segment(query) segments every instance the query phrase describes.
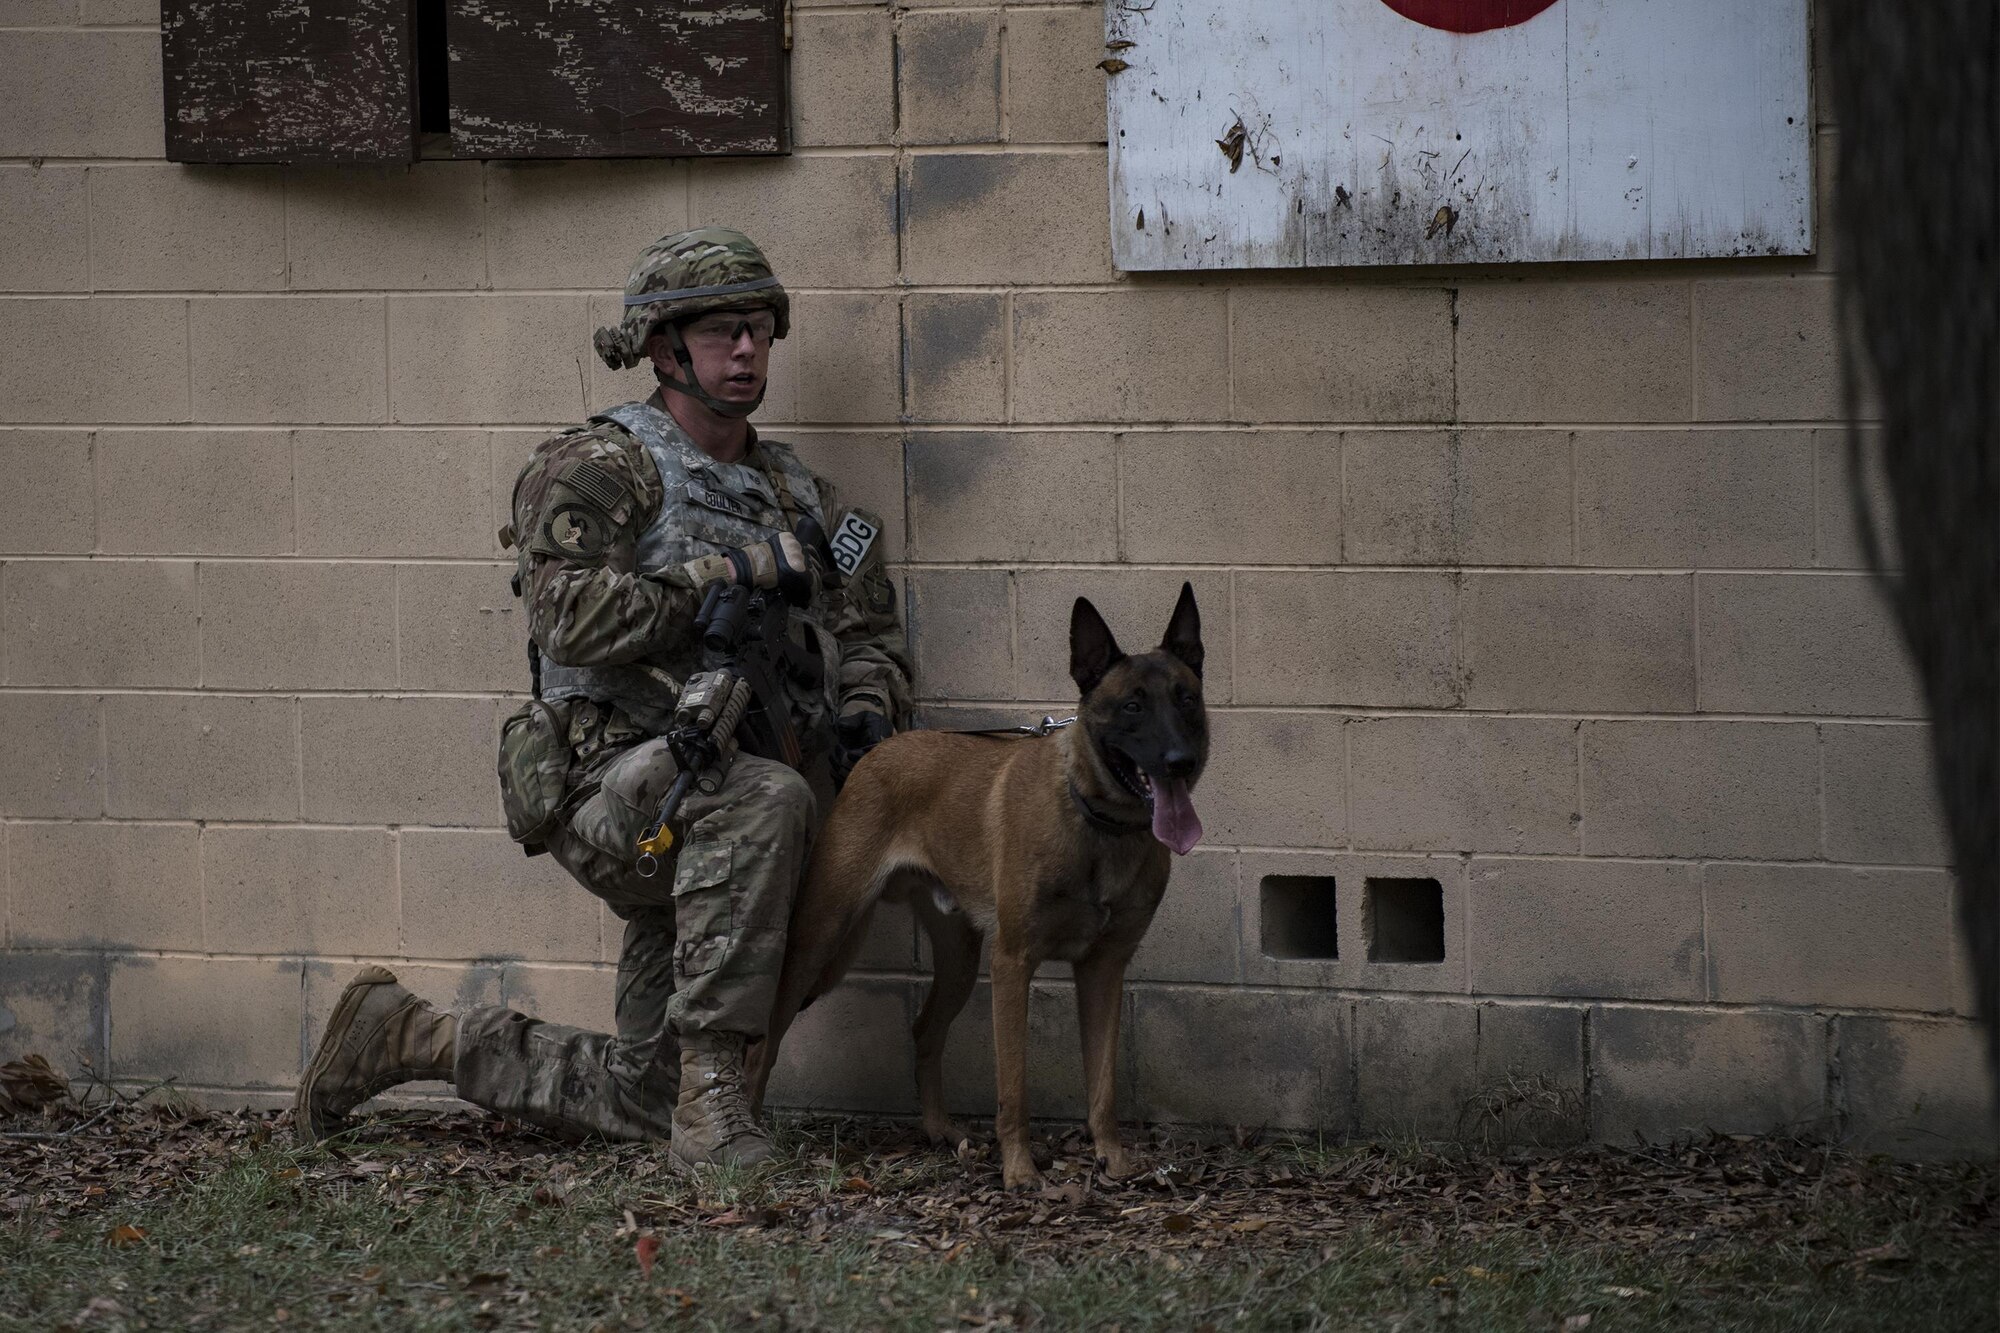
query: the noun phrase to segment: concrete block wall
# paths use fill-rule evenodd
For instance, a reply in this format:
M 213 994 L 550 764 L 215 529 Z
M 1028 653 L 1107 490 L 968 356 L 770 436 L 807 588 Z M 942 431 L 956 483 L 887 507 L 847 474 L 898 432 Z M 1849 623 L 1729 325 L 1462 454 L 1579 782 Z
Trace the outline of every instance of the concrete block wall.
M 1833 320 L 1835 258 L 1525 267 L 1123 275 L 1111 265 L 1098 4 L 799 4 L 792 61 L 797 151 L 782 160 L 423 164 L 395 170 L 176 167 L 162 161 L 156 7 L 139 0 L 43 0 L 0 14 L 0 439 L 0 1057 L 29 1049 L 235 1096 L 287 1087 L 349 971 L 385 959 L 433 998 L 605 1024 L 620 925 L 544 860 L 523 860 L 502 834 L 492 764 L 497 724 L 523 689 L 521 622 L 495 535 L 520 460 L 552 428 L 647 390 L 590 355 L 632 254 L 666 230 L 729 221 L 761 239 L 797 299 L 762 422 L 887 518 L 929 717 L 942 724 L 1064 709 L 1067 606 L 1088 594 L 1130 645 L 1158 633 L 1183 579 L 1203 607 L 1216 755 L 1198 796 L 1209 839 L 1182 863 L 1126 997 L 1125 1114 L 1157 1120 L 1455 1134 L 1510 1086 L 1552 1094 L 1541 1137 L 1826 1126 L 1896 1151 L 1959 1152 L 1991 1145 L 1918 690 L 1853 534 Z M 862 974 L 788 1048 L 782 1088 L 798 1104 L 903 1111 L 922 953 L 902 917 L 880 922 Z M 1037 1108 L 1074 1115 L 1081 1097 L 1068 979 L 1052 968 L 1034 1007 Z M 952 1096 L 967 1113 L 991 1106 L 983 997 L 956 1034 Z M 1389 894 L 1414 884 L 1443 957 L 1401 962 Z

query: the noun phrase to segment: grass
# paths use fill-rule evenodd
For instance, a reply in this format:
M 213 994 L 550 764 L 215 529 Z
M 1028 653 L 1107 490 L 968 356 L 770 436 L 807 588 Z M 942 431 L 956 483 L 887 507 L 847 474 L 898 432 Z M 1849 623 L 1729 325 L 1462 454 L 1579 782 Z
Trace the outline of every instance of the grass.
M 1521 1329 L 1926 1330 L 2000 1328 L 2000 1179 L 1990 1167 L 1913 1167 L 1832 1154 L 1808 1144 L 1720 1142 L 1663 1153 L 1478 1151 L 1434 1146 L 1202 1145 L 1159 1137 L 1141 1146 L 1160 1169 L 1136 1185 L 1094 1179 L 1073 1138 L 1042 1139 L 1052 1187 L 1044 1195 L 1005 1195 L 990 1164 L 922 1150 L 902 1127 L 822 1121 L 787 1128 L 777 1168 L 684 1182 L 668 1173 L 660 1147 L 576 1147 L 466 1117 L 406 1116 L 380 1121 L 329 1149 L 293 1150 L 268 1118 L 132 1114 L 75 1139 L 33 1145 L 49 1171 L 21 1183 L 0 1214 L 0 1328 L 740 1329 Z

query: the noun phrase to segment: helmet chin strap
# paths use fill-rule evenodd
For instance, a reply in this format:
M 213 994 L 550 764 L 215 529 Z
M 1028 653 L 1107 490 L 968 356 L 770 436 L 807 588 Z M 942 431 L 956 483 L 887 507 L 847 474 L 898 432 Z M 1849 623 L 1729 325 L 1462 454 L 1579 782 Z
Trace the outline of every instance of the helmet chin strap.
M 701 384 L 693 367 L 691 356 L 677 326 L 669 322 L 663 331 L 668 340 L 684 378 L 676 378 L 655 365 L 656 378 L 661 385 L 694 398 L 715 413 L 726 417 L 741 418 L 753 414 L 761 404 L 768 388 L 768 380 L 759 390 L 757 397 L 749 403 L 726 402 L 711 395 Z

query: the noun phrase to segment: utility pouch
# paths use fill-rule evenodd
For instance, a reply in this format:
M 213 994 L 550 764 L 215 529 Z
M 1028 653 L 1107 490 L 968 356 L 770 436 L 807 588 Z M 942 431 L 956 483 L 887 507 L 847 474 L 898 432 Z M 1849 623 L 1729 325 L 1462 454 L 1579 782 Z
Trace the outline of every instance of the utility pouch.
M 497 767 L 508 834 L 530 857 L 545 851 L 546 837 L 565 812 L 566 779 L 571 757 L 566 721 L 554 706 L 540 699 L 531 699 L 506 719 L 502 727 Z

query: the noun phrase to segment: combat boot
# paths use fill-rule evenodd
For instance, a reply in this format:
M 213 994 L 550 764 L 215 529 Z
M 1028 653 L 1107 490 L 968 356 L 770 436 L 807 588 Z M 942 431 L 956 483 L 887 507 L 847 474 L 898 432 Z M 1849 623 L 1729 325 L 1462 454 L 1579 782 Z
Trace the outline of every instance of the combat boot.
M 670 1149 L 671 1161 L 683 1172 L 702 1165 L 754 1166 L 771 1158 L 775 1152 L 768 1136 L 751 1115 L 744 1071 L 745 1038 L 737 1034 L 704 1033 L 682 1038 L 680 1093 L 674 1113 Z
M 402 987 L 389 969 L 373 965 L 362 968 L 341 994 L 313 1058 L 300 1082 L 294 1106 L 295 1132 L 301 1141 L 309 1144 L 338 1130 L 346 1114 L 369 1098 L 396 1084 L 419 1079 L 452 1079 L 457 1031 L 457 1018 L 433 1007 Z

